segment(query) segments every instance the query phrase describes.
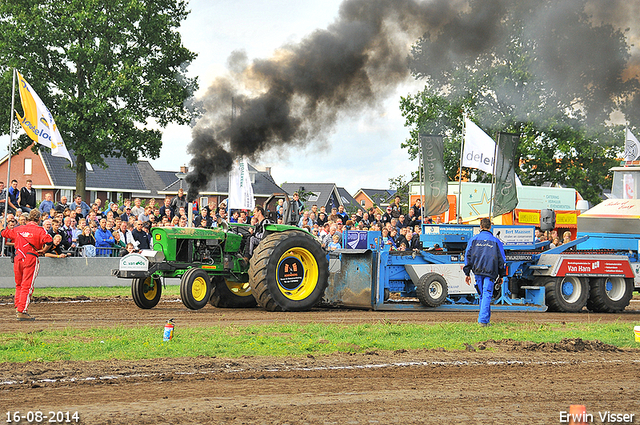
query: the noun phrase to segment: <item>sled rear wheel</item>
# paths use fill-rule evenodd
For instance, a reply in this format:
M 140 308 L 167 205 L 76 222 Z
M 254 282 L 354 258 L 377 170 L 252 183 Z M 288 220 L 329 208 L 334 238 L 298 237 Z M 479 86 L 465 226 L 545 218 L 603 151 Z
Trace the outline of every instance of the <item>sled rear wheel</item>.
M 615 276 L 617 277 L 607 277 L 592 279 L 590 287 L 590 295 L 587 304 L 587 309 L 598 312 L 615 312 L 624 310 L 629 304 L 633 294 L 633 279 Z
M 562 278 L 551 278 L 545 282 L 546 302 L 550 310 L 554 311 L 569 312 L 579 312 L 586 304 L 588 296 L 588 279 L 572 276 Z

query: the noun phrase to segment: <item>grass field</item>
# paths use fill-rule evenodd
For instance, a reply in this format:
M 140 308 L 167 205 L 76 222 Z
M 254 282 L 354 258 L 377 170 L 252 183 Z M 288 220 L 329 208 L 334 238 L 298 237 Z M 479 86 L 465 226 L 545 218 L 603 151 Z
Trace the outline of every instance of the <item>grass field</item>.
M 325 354 L 337 352 L 367 352 L 379 350 L 428 349 L 463 350 L 467 344 L 473 344 L 490 339 L 510 338 L 519 341 L 558 342 L 564 338 L 581 338 L 585 340 L 597 340 L 619 347 L 637 347 L 628 323 L 575 323 L 549 324 L 500 322 L 489 328 L 481 328 L 469 323 L 402 324 L 382 323 L 352 325 L 279 323 L 246 326 L 226 325 L 192 328 L 181 328 L 177 325 L 174 340 L 162 342 L 162 327 L 142 326 L 138 328 L 123 327 L 86 329 L 46 330 L 30 333 L 16 333 L 0 334 L 0 362 L 16 362 L 69 360 L 144 359 L 168 357 L 211 356 L 233 358 L 243 356 L 299 356 Z M 35 296 L 62 297 L 86 296 L 91 298 L 114 297 L 131 297 L 130 287 L 114 287 L 36 288 Z M 179 296 L 179 286 L 170 285 L 163 289 L 164 296 Z M 0 289 L 0 296 L 13 296 L 13 289 Z
M 41 331 L 34 333 L 16 333 L 0 335 L 0 362 L 16 362 L 69 360 L 144 359 L 170 357 L 213 356 L 229 358 L 244 356 L 298 356 L 326 354 L 337 352 L 366 352 L 382 350 L 443 348 L 447 350 L 460 350 L 465 348 L 465 344 L 473 344 L 490 339 L 510 338 L 515 340 L 539 342 L 558 342 L 564 338 L 581 338 L 587 340 L 597 340 L 620 347 L 632 347 L 636 345 L 627 323 L 568 323 L 555 325 L 527 323 L 499 323 L 489 328 L 482 328 L 466 323 L 454 323 L 427 325 L 382 323 L 351 325 L 274 323 L 267 325 L 239 326 L 223 326 L 176 329 L 174 339 L 164 343 L 162 339 L 162 327 L 126 328 L 122 327 L 75 330 Z

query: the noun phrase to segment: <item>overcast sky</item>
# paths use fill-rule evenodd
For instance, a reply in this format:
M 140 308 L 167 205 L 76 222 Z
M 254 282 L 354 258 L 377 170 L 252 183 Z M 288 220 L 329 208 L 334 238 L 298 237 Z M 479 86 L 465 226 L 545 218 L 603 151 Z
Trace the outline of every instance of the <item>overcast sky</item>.
M 293 182 L 329 182 L 344 187 L 353 194 L 360 188 L 385 189 L 389 187 L 389 178 L 408 174 L 418 166 L 408 161 L 408 153 L 399 146 L 409 135 L 399 109 L 399 97 L 416 90 L 416 83 L 409 81 L 396 94 L 385 101 L 378 110 L 366 112 L 355 116 L 345 116 L 338 124 L 326 143 L 309 145 L 306 149 L 293 148 L 282 155 L 268 154 L 255 166 L 261 167 L 270 166 L 276 183 Z M 201 92 L 205 90 L 216 76 L 225 74 L 228 55 L 235 50 L 245 50 L 249 59 L 269 57 L 279 47 L 287 43 L 295 43 L 318 28 L 326 28 L 337 16 L 341 0 L 280 0 L 271 2 L 252 0 L 218 0 L 214 2 L 203 0 L 190 0 L 191 13 L 181 28 L 184 45 L 199 55 L 189 68 L 189 76 L 198 76 Z M 173 170 L 188 164 L 190 158 L 184 149 L 191 139 L 190 127 L 172 125 L 165 130 L 160 158 L 151 162 L 157 170 Z
M 408 161 L 408 152 L 399 147 L 409 134 L 399 110 L 399 96 L 417 91 L 421 85 L 410 80 L 376 110 L 343 117 L 324 143 L 314 143 L 303 149 L 295 148 L 279 153 L 267 153 L 255 166 L 262 168 L 270 166 L 277 185 L 286 182 L 312 182 L 335 183 L 354 194 L 359 188 L 389 189 L 389 178 L 410 174 L 411 170 L 417 169 L 417 161 Z M 191 13 L 180 29 L 184 45 L 199 55 L 188 69 L 188 74 L 199 78 L 200 94 L 204 92 L 216 76 L 225 75 L 227 59 L 234 50 L 244 50 L 250 60 L 270 57 L 276 49 L 285 44 L 297 42 L 318 28 L 325 28 L 337 18 L 340 0 L 283 0 L 271 1 L 249 0 L 190 0 Z M 160 158 L 150 161 L 157 170 L 179 170 L 180 165 L 188 165 L 191 158 L 185 151 L 191 140 L 191 128 L 187 126 L 169 125 L 164 131 Z M 2 154 L 6 155 L 9 136 L 2 136 L 0 140 Z M 61 111 L 52 111 L 55 118 Z

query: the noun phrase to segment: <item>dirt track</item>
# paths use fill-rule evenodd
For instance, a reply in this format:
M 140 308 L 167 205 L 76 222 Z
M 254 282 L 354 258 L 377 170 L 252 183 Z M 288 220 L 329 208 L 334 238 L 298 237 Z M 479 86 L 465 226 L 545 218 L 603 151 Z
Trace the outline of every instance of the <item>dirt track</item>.
M 636 414 L 634 423 L 640 423 L 640 403 L 637 393 L 640 376 L 640 350 L 617 351 L 605 345 L 568 341 L 557 345 L 538 345 L 507 342 L 473 347 L 476 351 L 449 352 L 422 350 L 299 358 L 245 358 L 233 360 L 213 358 L 179 359 L 127 362 L 122 361 L 3 364 L 0 373 L 0 405 L 6 422 L 6 411 L 65 411 L 78 412 L 83 424 L 223 423 L 236 424 L 310 424 L 535 423 L 560 423 L 560 411 L 568 411 L 570 404 L 585 404 L 595 423 L 601 423 L 597 411 Z M 0 305 L 0 323 L 4 332 L 45 329 L 153 325 L 162 324 L 167 318 L 175 317 L 181 327 L 236 323 L 241 324 L 281 321 L 339 323 L 379 322 L 419 323 L 451 321 L 476 322 L 476 313 L 381 312 L 322 310 L 305 313 L 270 313 L 260 310 L 220 310 L 209 306 L 200 311 L 189 311 L 180 303 L 168 300 L 147 311 L 137 309 L 129 298 L 68 303 L 38 302 L 29 310 L 39 319 L 33 323 L 17 323 L 13 318 L 11 304 Z M 619 314 L 493 313 L 493 321 L 555 322 L 570 321 L 622 321 L 640 325 L 640 303 L 635 301 L 629 310 Z

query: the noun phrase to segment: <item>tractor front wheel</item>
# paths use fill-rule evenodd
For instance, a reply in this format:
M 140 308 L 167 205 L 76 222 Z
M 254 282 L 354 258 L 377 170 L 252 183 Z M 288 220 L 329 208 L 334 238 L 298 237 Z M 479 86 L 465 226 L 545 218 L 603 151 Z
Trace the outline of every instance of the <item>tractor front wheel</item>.
M 206 306 L 211 296 L 212 286 L 209 276 L 204 270 L 194 267 L 185 272 L 181 279 L 180 288 L 180 294 L 183 304 L 188 308 L 192 310 L 198 310 Z
M 322 298 L 328 282 L 328 261 L 325 253 L 318 242 L 307 232 L 295 230 L 270 233 L 263 239 L 255 250 L 251 259 L 249 271 L 251 289 L 256 300 L 259 305 L 269 311 L 283 310 L 288 311 L 302 311 L 309 310 L 319 302 Z
M 149 277 L 133 279 L 132 284 L 132 296 L 135 303 L 139 308 L 146 309 L 150 309 L 156 306 L 161 298 L 162 288 L 160 281 L 160 278 L 156 277 L 148 276 Z

